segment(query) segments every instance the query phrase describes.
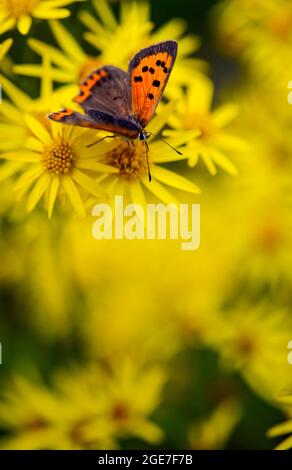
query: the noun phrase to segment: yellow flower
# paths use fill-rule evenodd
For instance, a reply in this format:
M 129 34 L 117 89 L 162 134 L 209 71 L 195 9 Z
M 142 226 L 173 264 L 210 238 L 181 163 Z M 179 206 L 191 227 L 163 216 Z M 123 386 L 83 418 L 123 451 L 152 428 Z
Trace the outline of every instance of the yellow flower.
M 83 217 L 86 213 L 83 201 L 80 195 L 80 188 L 99 198 L 106 197 L 105 193 L 90 175 L 96 172 L 107 172 L 114 173 L 118 170 L 95 161 L 95 150 L 86 146 L 92 135 L 92 130 L 60 125 L 49 121 L 46 116 L 51 109 L 58 105 L 52 101 L 49 83 L 44 82 L 42 99 L 35 103 L 2 76 L 2 84 L 14 102 L 13 106 L 9 103 L 2 105 L 1 110 L 9 121 L 0 123 L 0 130 L 5 136 L 5 143 L 0 158 L 9 161 L 1 167 L 0 178 L 4 179 L 15 174 L 21 173 L 15 184 L 16 195 L 21 198 L 27 194 L 27 210 L 32 211 L 44 195 L 49 218 L 52 215 L 57 196 L 61 194 L 66 194 L 74 209 L 78 215 Z M 50 75 L 49 64 L 45 64 L 44 72 L 47 80 Z M 17 113 L 13 114 L 16 108 Z
M 203 61 L 190 57 L 197 49 L 200 41 L 194 36 L 183 36 L 186 26 L 184 21 L 177 19 L 168 23 L 153 33 L 154 26 L 150 19 L 149 4 L 142 2 L 122 2 L 120 22 L 115 18 L 110 6 L 105 0 L 98 0 L 94 5 L 100 17 L 100 22 L 85 10 L 80 13 L 80 17 L 83 22 L 92 31 L 85 33 L 85 37 L 93 47 L 98 48 L 98 53 L 94 56 L 88 56 L 71 33 L 59 22 L 54 20 L 49 22 L 51 29 L 58 44 L 59 48 L 53 46 L 36 39 L 29 39 L 28 42 L 31 48 L 39 55 L 49 54 L 54 65 L 52 76 L 55 81 L 71 85 L 70 92 L 73 96 L 76 92 L 76 85 L 93 70 L 105 64 L 111 64 L 126 69 L 132 56 L 142 48 L 159 41 L 171 38 L 179 41 L 179 52 L 175 67 L 172 73 L 172 85 L 185 84 L 195 73 L 202 73 L 206 68 Z M 14 71 L 20 74 L 41 77 L 41 67 L 36 64 L 15 65 Z M 169 93 L 170 89 L 168 85 L 166 92 Z
M 226 127 L 234 120 L 238 113 L 237 107 L 233 104 L 227 104 L 220 107 L 213 111 L 211 109 L 214 90 L 213 85 L 208 79 L 197 79 L 191 81 L 188 86 L 186 92 L 181 92 L 176 112 L 171 115 L 168 122 L 173 129 L 165 130 L 164 135 L 171 138 L 170 143 L 173 145 L 185 145 L 182 150 L 184 155 L 188 157 L 190 166 L 194 167 L 201 158 L 211 174 L 215 175 L 217 171 L 216 166 L 220 166 L 224 170 L 232 175 L 237 175 L 237 169 L 227 155 L 246 150 L 246 145 L 239 137 L 230 134 L 226 131 Z
M 225 366 L 239 369 L 244 378 L 255 391 L 267 399 L 273 402 L 275 393 L 279 393 L 279 384 L 287 382 L 290 372 L 287 357 L 287 345 L 291 337 L 291 319 L 287 311 L 276 306 L 263 304 L 251 304 L 247 302 L 238 307 L 234 307 L 232 311 L 221 312 L 222 327 L 214 341 L 215 347 L 219 349 Z M 274 371 L 272 376 L 270 370 Z
M 21 198 L 28 193 L 27 202 L 27 210 L 32 211 L 43 196 L 47 197 L 46 204 L 49 218 L 52 215 L 58 193 L 65 193 L 77 214 L 83 218 L 86 214 L 85 208 L 78 187 L 82 188 L 97 198 L 106 197 L 105 193 L 93 179 L 89 176 L 87 172 L 105 172 L 114 173 L 114 169 L 95 161 L 95 152 L 85 147 L 90 134 L 85 133 L 75 128 L 61 128 L 51 125 L 48 130 L 44 124 L 45 115 L 39 118 L 28 114 L 24 118 L 28 130 L 32 135 L 27 138 L 25 149 L 1 154 L 0 158 L 21 164 L 16 170 L 22 174 L 17 180 L 15 186 L 16 194 Z
M 0 35 L 11 29 L 16 27 L 21 34 L 25 35 L 29 32 L 33 18 L 40 19 L 63 18 L 70 16 L 70 11 L 67 9 L 61 7 L 63 7 L 79 0 L 1 0 L 0 5 Z
M 167 204 L 172 203 L 176 204 L 178 200 L 168 189 L 168 187 L 195 194 L 199 194 L 200 190 L 198 186 L 191 181 L 162 165 L 171 162 L 177 162 L 184 159 L 186 156 L 178 154 L 165 143 L 152 137 L 148 140 L 149 150 L 148 158 L 151 176 L 152 181 L 149 181 L 146 148 L 144 143 L 138 140 L 131 143 L 132 145 L 121 138 L 117 138 L 102 142 L 97 145 L 92 147 L 98 160 L 102 163 L 116 170 L 116 174 L 105 174 L 101 180 L 110 196 L 123 195 L 128 199 L 144 206 L 149 192 L 156 198 Z M 161 114 L 156 115 L 147 128 L 151 133 L 158 134 L 164 125 L 175 104 L 170 102 L 164 109 Z M 90 198 L 88 205 L 91 205 L 92 201 Z
M 45 43 L 37 39 L 29 38 L 28 43 L 32 50 L 41 56 L 49 56 L 51 61 L 54 66 L 51 71 L 53 80 L 62 83 L 69 84 L 65 88 L 69 96 L 74 96 L 78 91 L 78 84 L 93 70 L 105 64 L 96 57 L 90 57 L 84 52 L 79 43 L 69 31 L 59 22 L 55 20 L 50 20 L 49 24 L 57 42 L 58 42 L 59 48 L 53 46 Z M 23 65 L 14 65 L 13 71 L 17 73 L 30 76 L 42 77 L 43 71 L 42 66 L 38 64 L 25 64 Z M 56 93 L 60 93 L 58 89 Z
M 171 38 L 179 42 L 179 47 L 178 56 L 175 67 L 173 71 L 173 83 L 187 83 L 188 79 L 199 71 L 200 72 L 206 70 L 205 64 L 202 60 L 194 59 L 191 55 L 198 49 L 200 42 L 197 37 L 190 35 L 185 35 L 187 26 L 185 21 L 177 18 L 170 21 L 153 32 L 154 26 L 151 17 L 150 4 L 146 1 L 131 1 L 121 2 L 119 20 L 117 20 L 109 4 L 104 0 L 93 0 L 93 4 L 95 8 L 98 18 L 95 17 L 86 11 L 81 11 L 80 16 L 81 21 L 88 27 L 89 31 L 84 34 L 85 39 L 95 48 L 99 50 L 104 63 L 110 63 L 115 60 L 114 64 L 122 68 L 126 68 L 129 60 L 138 50 L 151 44 Z M 123 48 L 119 47 L 123 43 Z
M 0 407 L 0 418 L 1 428 L 6 431 L 6 435 L 1 444 L 2 449 L 50 449 L 54 450 L 63 449 L 109 449 L 117 447 L 119 438 L 135 437 L 156 444 L 160 441 L 163 435 L 159 427 L 148 418 L 159 404 L 161 399 L 161 391 L 165 381 L 163 370 L 156 368 L 143 368 L 140 372 L 132 362 L 123 362 L 114 367 L 103 368 L 95 365 L 86 369 L 56 374 L 54 380 L 54 386 L 50 389 L 43 384 L 40 379 L 31 381 L 20 376 L 14 377 L 10 385 L 4 390 Z
M 229 53 L 233 56 L 235 56 L 239 53 L 243 53 L 248 43 L 251 39 L 255 31 L 260 23 L 263 12 L 267 6 L 271 5 L 274 0 L 222 0 L 217 4 L 215 5 L 212 18 L 214 28 L 216 29 L 219 39 L 220 51 L 224 53 Z
M 228 0 L 219 5 L 220 15 L 216 22 L 219 23 L 219 37 L 223 38 L 223 43 L 227 50 L 231 47 L 236 54 L 240 57 L 242 61 L 250 67 L 253 74 L 253 78 L 256 77 L 277 85 L 282 89 L 291 79 L 292 73 L 292 65 L 291 67 L 292 55 L 291 51 L 292 43 L 292 6 L 290 0 Z
M 93 390 L 96 391 L 98 406 L 98 416 L 110 427 L 112 435 L 117 439 L 124 437 L 126 438 L 133 437 L 139 438 L 152 444 L 157 444 L 163 439 L 163 431 L 151 420 L 150 416 L 160 403 L 162 399 L 162 390 L 165 383 L 166 379 L 163 369 L 159 366 L 147 367 L 141 367 L 134 361 L 129 359 L 122 362 L 116 359 L 109 370 L 101 370 L 97 376 L 96 387 L 93 380 Z M 92 430 L 94 435 L 95 425 L 93 423 Z M 96 421 L 96 429 L 98 429 L 98 421 Z
M 84 383 L 77 382 L 71 383 L 71 392 L 47 388 L 38 377 L 32 381 L 21 376 L 13 376 L 3 393 L 0 408 L 0 421 L 2 430 L 6 431 L 6 436 L 1 442 L 1 449 L 26 450 L 36 450 L 41 449 L 59 450 L 93 448 L 105 448 L 109 445 L 113 445 L 104 423 L 99 423 L 103 428 L 96 432 L 94 437 L 88 436 L 85 427 L 96 415 L 96 403 L 93 391 Z M 63 382 L 68 382 L 70 378 L 63 377 Z

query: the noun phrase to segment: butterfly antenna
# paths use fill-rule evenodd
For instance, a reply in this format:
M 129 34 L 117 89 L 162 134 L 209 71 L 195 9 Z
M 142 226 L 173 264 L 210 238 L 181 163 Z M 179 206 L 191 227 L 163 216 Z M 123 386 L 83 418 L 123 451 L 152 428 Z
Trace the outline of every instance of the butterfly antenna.
M 160 140 L 164 143 L 166 144 L 176 152 L 177 154 L 182 155 L 184 154 L 181 152 L 171 145 L 171 144 L 161 137 L 159 137 L 159 141 Z M 149 135 L 153 135 L 153 136 L 157 137 L 157 135 L 153 133 L 149 132 L 148 133 Z
M 151 176 L 149 161 L 149 146 L 146 140 L 145 140 L 146 154 L 147 161 L 148 175 L 149 182 L 151 182 L 152 179 Z
M 105 140 L 106 139 L 110 138 L 114 138 L 116 136 L 114 135 L 108 135 L 110 136 L 106 136 L 100 139 L 93 143 L 86 145 L 87 148 L 91 147 Z

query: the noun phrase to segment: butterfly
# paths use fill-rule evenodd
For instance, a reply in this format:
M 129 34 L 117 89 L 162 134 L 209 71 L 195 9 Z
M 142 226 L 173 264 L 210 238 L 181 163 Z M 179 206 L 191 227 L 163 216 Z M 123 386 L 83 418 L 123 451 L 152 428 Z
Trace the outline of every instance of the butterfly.
M 151 181 L 148 156 L 149 148 L 147 140 L 151 134 L 144 129 L 152 118 L 161 99 L 168 81 L 176 59 L 178 46 L 176 41 L 168 40 L 156 44 L 141 50 L 135 55 L 129 63 L 128 72 L 113 66 L 104 66 L 92 72 L 80 85 L 80 91 L 73 101 L 79 104 L 85 113 L 80 113 L 68 108 L 49 114 L 49 119 L 57 122 L 108 131 L 114 134 L 103 138 L 97 142 L 109 137 L 122 136 L 131 142 L 135 139 L 145 142 L 149 180 Z

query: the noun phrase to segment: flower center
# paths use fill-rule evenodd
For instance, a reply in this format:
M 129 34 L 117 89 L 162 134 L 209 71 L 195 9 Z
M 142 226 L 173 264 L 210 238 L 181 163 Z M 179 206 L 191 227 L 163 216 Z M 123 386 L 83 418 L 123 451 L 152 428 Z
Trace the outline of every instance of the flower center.
M 61 139 L 60 141 L 46 147 L 44 153 L 43 163 L 46 170 L 55 175 L 62 174 L 66 174 L 70 172 L 72 167 L 74 158 L 74 154 L 71 150 L 70 146 Z
M 132 144 L 129 144 L 120 139 L 120 141 L 116 147 L 106 154 L 106 163 L 115 167 L 119 169 L 120 175 L 130 180 L 138 180 L 142 178 L 148 172 L 147 161 L 147 157 L 144 144 L 138 141 Z
M 24 15 L 31 14 L 31 13 L 39 2 L 41 0 L 4 0 L 5 2 L 6 9 L 9 15 L 10 16 L 17 19 Z
M 261 248 L 263 252 L 270 253 L 275 253 L 282 245 L 284 241 L 282 232 L 280 227 L 270 222 L 263 226 L 260 230 L 258 237 L 258 241 L 257 245 Z
M 254 353 L 255 349 L 255 344 L 252 338 L 246 335 L 241 337 L 237 339 L 236 347 L 237 351 L 240 355 L 241 356 L 245 358 L 248 358 Z
M 128 420 L 129 416 L 129 411 L 128 407 L 124 404 L 122 403 L 118 403 L 112 410 L 112 414 L 111 412 L 112 418 L 113 420 L 118 422 L 122 423 Z
M 290 5 L 288 9 L 284 9 L 281 11 L 277 12 L 277 14 L 270 18 L 267 22 L 267 30 L 273 34 L 278 40 L 282 41 L 286 41 L 290 38 L 291 34 L 292 24 L 292 13 Z
M 79 74 L 79 77 L 80 81 L 84 80 L 92 71 L 100 67 L 101 65 L 100 61 L 98 60 L 94 57 L 88 57 L 88 58 L 85 63 L 81 66 Z

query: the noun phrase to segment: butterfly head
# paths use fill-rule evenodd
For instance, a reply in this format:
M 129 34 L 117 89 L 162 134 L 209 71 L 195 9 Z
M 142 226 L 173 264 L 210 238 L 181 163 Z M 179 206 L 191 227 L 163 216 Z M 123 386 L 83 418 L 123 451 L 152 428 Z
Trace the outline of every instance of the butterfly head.
M 143 131 L 139 132 L 138 136 L 138 140 L 142 141 L 146 141 L 150 136 L 150 132 L 149 134 L 146 130 L 141 130 Z

